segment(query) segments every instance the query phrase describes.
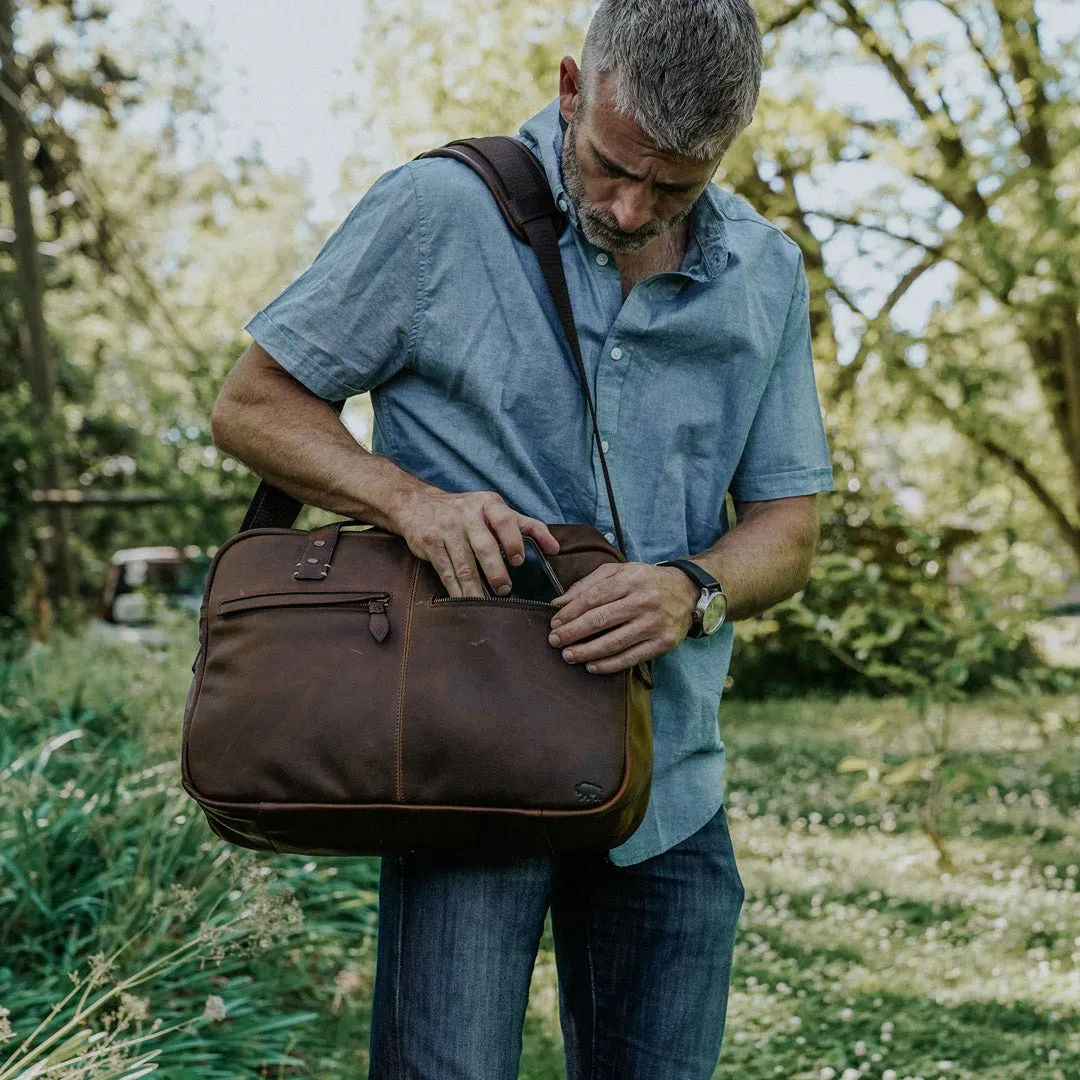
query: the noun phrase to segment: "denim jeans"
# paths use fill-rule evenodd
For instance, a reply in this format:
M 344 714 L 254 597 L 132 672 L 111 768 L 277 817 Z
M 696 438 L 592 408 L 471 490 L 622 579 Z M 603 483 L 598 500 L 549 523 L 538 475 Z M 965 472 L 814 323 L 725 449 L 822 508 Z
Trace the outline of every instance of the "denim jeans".
M 415 856 L 382 859 L 377 972 L 374 993 L 369 1080 L 513 1080 L 517 1078 L 531 974 L 550 905 L 568 1080 L 710 1080 L 722 1043 L 735 935 L 744 893 L 722 808 L 700 831 L 658 856 L 626 868 L 613 865 L 606 854 L 463 863 Z

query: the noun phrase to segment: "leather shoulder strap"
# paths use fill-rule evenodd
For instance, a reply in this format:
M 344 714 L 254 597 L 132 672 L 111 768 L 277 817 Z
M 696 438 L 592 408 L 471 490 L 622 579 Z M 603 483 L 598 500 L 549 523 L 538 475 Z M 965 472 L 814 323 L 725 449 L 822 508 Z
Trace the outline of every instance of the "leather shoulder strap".
M 627 549 L 599 429 L 594 401 L 582 357 L 559 247 L 558 239 L 566 224 L 565 216 L 555 203 L 542 165 L 523 143 L 513 137 L 496 136 L 455 141 L 421 154 L 420 158 L 441 156 L 454 158 L 472 167 L 489 187 L 512 232 L 533 248 L 563 328 L 586 400 L 592 425 L 594 442 L 599 457 L 619 548 L 626 554 Z

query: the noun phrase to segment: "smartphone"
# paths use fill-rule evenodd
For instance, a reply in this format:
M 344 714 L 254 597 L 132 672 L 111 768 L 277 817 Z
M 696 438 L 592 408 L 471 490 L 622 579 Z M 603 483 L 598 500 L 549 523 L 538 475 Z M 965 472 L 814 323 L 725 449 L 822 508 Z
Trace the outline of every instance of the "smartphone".
M 506 598 L 527 600 L 549 603 L 565 591 L 549 562 L 532 537 L 523 536 L 525 560 L 520 566 L 514 566 L 507 561 L 507 568 L 511 581 L 511 591 Z M 485 579 L 484 584 L 485 593 L 490 597 L 497 596 Z

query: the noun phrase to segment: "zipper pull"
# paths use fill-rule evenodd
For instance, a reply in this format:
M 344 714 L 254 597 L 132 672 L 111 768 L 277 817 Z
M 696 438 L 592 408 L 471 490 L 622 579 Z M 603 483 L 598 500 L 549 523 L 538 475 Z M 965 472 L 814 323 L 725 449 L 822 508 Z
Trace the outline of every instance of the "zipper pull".
M 372 599 L 368 601 L 369 623 L 369 629 L 373 637 L 378 643 L 382 643 L 389 634 L 390 626 L 386 613 L 387 605 L 385 600 L 379 599 Z

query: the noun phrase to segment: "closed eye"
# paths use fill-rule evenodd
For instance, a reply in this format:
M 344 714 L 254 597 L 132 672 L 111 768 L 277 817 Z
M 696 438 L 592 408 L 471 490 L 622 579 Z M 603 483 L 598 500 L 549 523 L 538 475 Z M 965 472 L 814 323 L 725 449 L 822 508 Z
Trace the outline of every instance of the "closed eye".
M 603 157 L 593 145 L 592 149 L 601 171 L 607 176 L 613 178 L 622 178 L 641 182 L 642 178 L 629 173 Z M 685 195 L 693 191 L 697 185 L 691 184 L 676 184 L 654 183 L 655 188 L 665 194 L 676 196 Z
M 622 178 L 637 179 L 633 177 L 602 159 L 600 159 L 600 167 L 602 172 L 609 177 L 618 178 Z

